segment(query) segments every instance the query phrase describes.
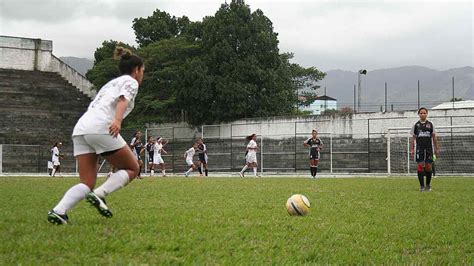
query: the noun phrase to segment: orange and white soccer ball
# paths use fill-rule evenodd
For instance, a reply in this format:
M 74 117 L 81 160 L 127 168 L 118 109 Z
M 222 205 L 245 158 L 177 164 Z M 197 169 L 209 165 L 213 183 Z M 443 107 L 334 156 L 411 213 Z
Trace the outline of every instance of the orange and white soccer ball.
M 303 195 L 299 194 L 294 194 L 287 200 L 286 207 L 289 214 L 293 216 L 303 216 L 309 213 L 310 207 L 310 203 L 307 197 Z

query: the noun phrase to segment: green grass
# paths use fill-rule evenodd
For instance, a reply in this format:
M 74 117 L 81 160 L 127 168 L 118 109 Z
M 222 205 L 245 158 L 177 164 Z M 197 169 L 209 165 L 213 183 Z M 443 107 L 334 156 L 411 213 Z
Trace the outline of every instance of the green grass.
M 175 178 L 138 180 L 108 197 L 108 203 L 115 216 L 110 219 L 102 218 L 84 201 L 68 214 L 73 224 L 69 226 L 57 226 L 47 223 L 46 214 L 57 202 L 68 188 L 77 182 L 76 178 L 57 179 L 22 177 L 2 177 L 0 181 L 0 264 L 193 264 L 276 264 L 329 263 L 348 264 L 373 263 L 474 264 L 474 178 L 434 178 L 432 193 L 419 192 L 416 178 L 381 178 L 323 179 L 316 180 L 283 178 L 243 179 L 231 178 L 191 179 Z M 285 204 L 288 197 L 295 193 L 305 194 L 313 204 L 307 217 L 291 217 L 286 213 Z

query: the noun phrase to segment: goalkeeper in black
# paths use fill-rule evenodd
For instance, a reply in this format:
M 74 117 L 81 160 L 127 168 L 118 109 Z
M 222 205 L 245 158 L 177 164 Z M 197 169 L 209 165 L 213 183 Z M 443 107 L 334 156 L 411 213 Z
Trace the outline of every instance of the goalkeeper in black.
M 418 111 L 418 113 L 420 120 L 414 124 L 410 132 L 411 138 L 410 153 L 412 157 L 416 156 L 418 178 L 420 186 L 420 191 L 431 191 L 432 166 L 433 160 L 433 149 L 436 156 L 439 156 L 439 144 L 437 140 L 436 132 L 432 123 L 427 120 L 428 112 L 427 108 L 421 107 Z M 424 176 L 426 176 L 426 183 L 425 185 Z

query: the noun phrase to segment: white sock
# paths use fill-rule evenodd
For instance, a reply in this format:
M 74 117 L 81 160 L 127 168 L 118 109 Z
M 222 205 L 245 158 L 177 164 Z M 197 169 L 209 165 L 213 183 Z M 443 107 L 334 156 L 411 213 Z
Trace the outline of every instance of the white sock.
M 192 170 L 193 172 L 193 170 L 192 166 L 186 173 L 189 174 Z
M 52 175 L 54 178 L 56 171 L 55 167 L 52 171 L 51 177 Z
M 91 191 L 89 187 L 82 183 L 80 183 L 72 187 L 66 192 L 61 200 L 53 209 L 53 211 L 61 215 L 63 215 L 68 211 L 73 208 L 76 204 L 86 197 L 87 194 Z
M 245 165 L 241 171 L 241 173 L 245 172 L 248 168 L 248 165 Z
M 154 174 L 154 170 L 151 170 L 150 173 L 152 177 Z
M 165 170 L 162 170 L 162 174 L 165 175 L 166 175 L 166 174 Z
M 254 175 L 257 176 L 257 167 L 253 167 Z
M 126 170 L 119 170 L 110 176 L 110 178 L 105 181 L 102 185 L 94 190 L 94 193 L 99 197 L 104 198 L 108 195 L 122 188 L 128 184 L 129 182 L 129 178 L 128 174 Z

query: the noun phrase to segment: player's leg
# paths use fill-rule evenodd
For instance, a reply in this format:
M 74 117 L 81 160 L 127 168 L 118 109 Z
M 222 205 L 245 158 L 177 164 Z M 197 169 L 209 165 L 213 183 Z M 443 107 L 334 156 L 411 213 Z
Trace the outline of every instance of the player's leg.
M 425 191 L 431 191 L 431 187 L 432 171 L 432 164 L 428 162 L 426 163 L 424 168 L 426 176 L 426 182 Z
M 203 163 L 204 167 L 205 175 L 207 178 L 208 174 L 208 164 L 207 163 Z
M 191 161 L 187 161 L 187 163 L 190 168 L 185 172 L 185 176 L 188 177 L 191 172 L 195 169 L 195 166 L 193 162 Z
M 154 166 L 155 168 L 154 164 L 153 157 L 149 156 L 149 160 L 148 165 L 149 163 L 149 168 L 150 176 L 154 176 Z
M 141 158 L 139 158 L 138 161 L 139 168 L 138 173 L 136 177 L 139 179 L 143 178 L 141 177 L 141 173 L 143 166 L 143 160 L 142 162 Z
M 94 153 L 89 153 L 76 156 L 76 158 L 78 165 L 78 169 L 81 183 L 78 184 L 72 187 L 68 190 L 60 201 L 48 214 L 48 221 L 55 224 L 67 224 L 68 220 L 67 213 L 70 210 L 78 203 L 85 198 L 90 191 L 94 188 L 96 182 L 97 174 L 97 170 L 96 166 L 98 162 L 98 156 Z
M 241 171 L 240 170 L 239 174 L 242 179 L 244 176 L 245 171 L 248 169 L 249 165 L 248 154 L 246 154 L 245 159 L 245 164 Z
M 166 177 L 166 169 L 165 164 L 163 161 L 161 164 L 160 162 L 160 167 L 162 172 L 162 176 L 165 177 Z
M 316 177 L 318 170 L 319 159 L 314 159 L 314 164 L 313 162 L 314 168 L 314 177 Z
M 201 177 L 203 174 L 203 170 L 202 172 L 203 167 L 202 169 L 202 164 L 200 160 L 198 160 L 196 164 L 198 165 L 196 165 L 200 175 Z
M 124 146 L 117 150 L 103 153 L 103 155 L 109 163 L 115 166 L 119 170 L 114 173 L 100 186 L 93 191 L 95 192 L 87 194 L 87 201 L 91 203 L 98 210 L 100 214 L 106 217 L 112 217 L 112 214 L 105 201 L 105 197 L 110 194 L 124 187 L 138 175 L 139 167 L 138 162 L 131 151 L 128 146 Z
M 424 191 L 425 185 L 424 180 L 425 170 L 424 172 L 425 158 L 425 151 L 422 149 L 417 149 L 416 152 L 416 161 L 418 165 L 417 166 L 417 174 L 419 182 L 420 187 L 420 191 Z

